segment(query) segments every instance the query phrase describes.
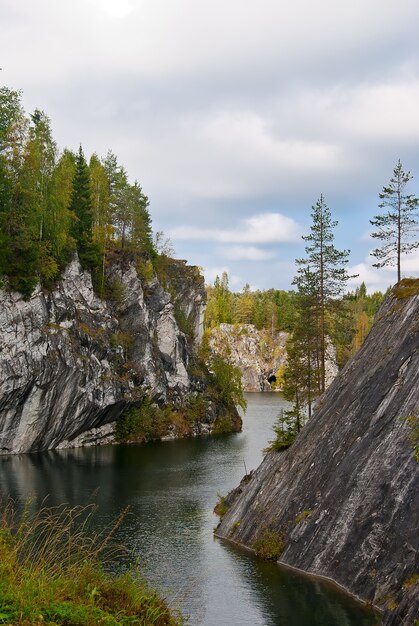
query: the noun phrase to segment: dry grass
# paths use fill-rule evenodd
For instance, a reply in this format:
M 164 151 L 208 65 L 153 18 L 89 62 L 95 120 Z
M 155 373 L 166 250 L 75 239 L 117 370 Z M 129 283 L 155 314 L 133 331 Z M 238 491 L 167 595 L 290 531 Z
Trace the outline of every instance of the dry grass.
M 45 507 L 34 513 L 29 503 L 19 515 L 10 501 L 4 506 L 0 520 L 0 624 L 14 626 L 120 626 L 137 625 L 174 626 L 181 624 L 181 620 L 173 617 L 164 601 L 147 584 L 138 572 L 115 576 L 105 573 L 102 564 L 121 555 L 121 548 L 114 548 L 112 538 L 127 512 L 122 513 L 110 529 L 95 534 L 90 528 L 94 507 Z

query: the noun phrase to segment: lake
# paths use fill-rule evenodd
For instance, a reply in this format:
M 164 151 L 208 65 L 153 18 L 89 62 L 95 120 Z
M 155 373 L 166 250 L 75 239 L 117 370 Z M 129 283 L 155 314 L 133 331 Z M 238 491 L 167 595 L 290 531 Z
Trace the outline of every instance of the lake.
M 152 443 L 143 445 L 119 445 L 46 452 L 37 454 L 0 457 L 0 494 L 24 503 L 31 496 L 39 507 L 46 500 L 48 505 L 97 503 L 96 525 L 110 524 L 127 505 L 130 510 L 117 534 L 117 540 L 129 548 L 132 560 L 138 561 L 147 578 L 165 595 L 172 606 L 179 606 L 193 626 L 376 626 L 380 621 L 374 613 L 329 583 L 300 574 L 272 563 L 261 562 L 252 554 L 214 538 L 213 529 L 219 521 L 212 511 L 219 493 L 225 494 L 238 484 L 244 473 L 256 468 L 263 456 L 262 450 L 273 436 L 272 426 L 280 408 L 288 405 L 277 392 L 246 394 L 248 405 L 241 433 L 211 437 Z

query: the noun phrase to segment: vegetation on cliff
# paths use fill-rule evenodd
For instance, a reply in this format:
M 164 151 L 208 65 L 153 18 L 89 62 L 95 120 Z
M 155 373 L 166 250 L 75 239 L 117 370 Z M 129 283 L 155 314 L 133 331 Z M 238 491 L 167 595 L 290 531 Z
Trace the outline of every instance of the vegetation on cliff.
M 77 153 L 66 149 L 60 153 L 53 138 L 50 120 L 44 112 L 37 110 L 29 117 L 22 109 L 20 92 L 0 87 L 0 275 L 5 276 L 10 287 L 29 296 L 39 280 L 47 286 L 57 279 L 77 250 L 82 266 L 91 270 L 95 287 L 99 295 L 107 295 L 110 287 L 105 281 L 105 270 L 113 250 L 136 251 L 146 260 L 156 261 L 158 254 L 153 242 L 148 199 L 138 182 L 130 183 L 126 171 L 111 151 L 102 160 L 94 153 L 87 164 L 81 145 Z
M 92 508 L 44 508 L 34 514 L 28 506 L 20 517 L 15 513 L 10 503 L 4 508 L 0 521 L 0 623 L 12 626 L 96 626 L 102 624 L 110 626 L 146 625 L 163 626 L 175 626 L 183 623 L 180 617 L 172 615 L 165 601 L 145 582 L 140 573 L 133 572 L 117 576 L 106 573 L 104 566 L 119 554 L 111 545 L 112 534 L 122 519 L 123 514 L 110 531 L 93 535 L 88 531 Z

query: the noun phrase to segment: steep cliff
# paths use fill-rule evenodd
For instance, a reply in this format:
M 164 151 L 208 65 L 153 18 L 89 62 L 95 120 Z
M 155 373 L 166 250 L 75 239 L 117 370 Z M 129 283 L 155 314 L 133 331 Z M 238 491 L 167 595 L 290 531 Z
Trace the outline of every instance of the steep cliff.
M 251 547 L 270 530 L 284 543 L 280 562 L 333 579 L 351 592 L 385 610 L 384 624 L 413 624 L 418 608 L 418 464 L 412 449 L 412 424 L 417 424 L 419 405 L 419 281 L 402 281 L 382 306 L 373 327 L 362 348 L 341 372 L 319 402 L 317 411 L 288 451 L 268 453 L 259 468 L 225 499 L 229 507 L 215 534 Z
M 195 344 L 201 334 L 205 297 L 203 281 L 196 268 L 190 268 L 181 262 L 171 262 L 172 271 L 182 285 L 182 293 L 177 292 L 170 282 L 170 272 L 166 272 L 166 291 L 152 271 L 146 279 L 140 279 L 135 258 L 116 258 L 108 271 L 108 283 L 112 285 L 113 298 L 104 301 L 95 295 L 89 273 L 83 271 L 76 258 L 67 268 L 53 291 L 48 292 L 38 288 L 27 301 L 15 292 L 0 290 L 0 454 L 16 453 L 113 441 L 115 437 L 115 425 L 128 409 L 140 405 L 146 397 L 156 404 L 173 406 L 175 421 L 166 415 L 165 423 L 158 432 L 160 436 L 208 433 L 216 427 L 218 416 L 222 416 L 224 426 L 228 415 L 232 429 L 240 428 L 240 421 L 236 411 L 222 405 L 210 391 L 214 386 L 209 384 L 206 372 L 196 366 Z M 195 412 L 190 420 L 181 420 L 179 410 L 187 411 L 189 402 L 195 402 Z M 188 328 L 180 330 L 179 317 Z
M 288 334 L 284 332 L 278 332 L 273 335 L 265 330 L 258 330 L 253 324 L 229 324 L 223 323 L 211 330 L 209 341 L 209 346 L 212 352 L 221 356 L 240 369 L 242 376 L 243 387 L 246 392 L 269 391 L 273 389 L 271 382 L 275 382 L 278 377 L 278 372 L 284 364 L 286 359 L 286 352 L 285 345 Z
M 243 388 L 247 392 L 255 392 L 281 390 L 283 372 L 287 357 L 286 342 L 289 335 L 285 332 L 276 332 L 272 335 L 270 331 L 263 329 L 259 330 L 252 324 L 233 324 L 221 323 L 220 325 L 212 329 L 209 336 L 209 346 L 212 353 L 219 355 L 241 371 Z M 336 349 L 329 340 L 327 347 L 326 358 L 326 389 L 339 372 L 336 361 Z

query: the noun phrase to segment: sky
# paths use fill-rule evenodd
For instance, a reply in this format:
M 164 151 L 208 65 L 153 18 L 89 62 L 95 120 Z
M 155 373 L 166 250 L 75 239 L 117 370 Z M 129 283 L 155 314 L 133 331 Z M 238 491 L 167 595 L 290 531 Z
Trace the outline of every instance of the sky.
M 350 250 L 349 273 L 360 275 L 349 282 L 352 289 L 364 279 L 369 291 L 385 289 L 396 281 L 394 268 L 373 269 L 370 219 L 380 212 L 378 194 L 391 176 L 398 159 L 414 175 L 408 190 L 419 196 L 419 3 L 415 0 L 293 0 L 123 0 L 0 0 L 0 75 L 3 85 L 23 92 L 23 105 L 28 113 L 39 107 L 51 118 L 54 136 L 60 148 L 78 149 L 80 142 L 87 156 L 94 152 L 103 157 L 111 148 L 134 182 L 136 178 L 149 198 L 154 229 L 170 237 L 177 257 L 202 267 L 208 283 L 227 270 L 232 290 L 240 291 L 247 282 L 253 288 L 290 289 L 295 270 L 294 259 L 304 256 L 303 234 L 309 234 L 311 208 L 322 193 L 335 221 L 335 246 Z M 419 251 L 403 260 L 402 273 L 407 276 L 419 276 Z

